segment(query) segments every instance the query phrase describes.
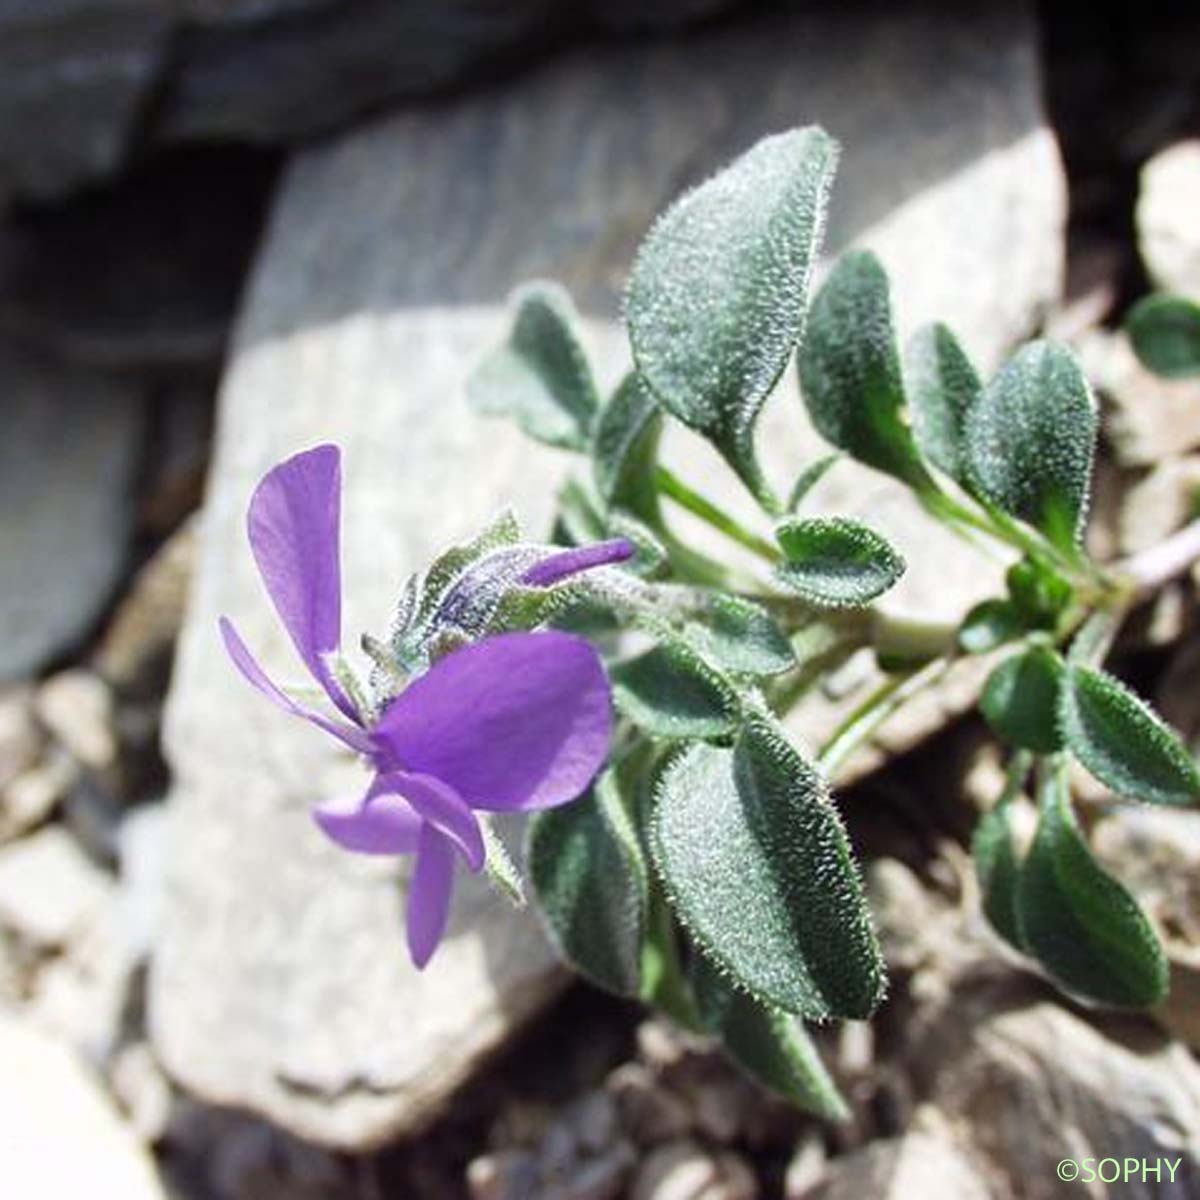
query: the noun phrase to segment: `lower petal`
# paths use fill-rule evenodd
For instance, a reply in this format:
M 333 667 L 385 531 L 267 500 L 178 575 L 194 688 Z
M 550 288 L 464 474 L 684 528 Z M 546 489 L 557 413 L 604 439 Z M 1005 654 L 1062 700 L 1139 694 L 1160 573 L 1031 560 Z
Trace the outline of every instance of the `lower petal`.
M 416 864 L 408 895 L 407 918 L 407 938 L 411 958 L 417 969 L 423 969 L 439 945 L 447 924 L 453 882 L 454 844 L 433 826 L 425 822 L 419 835 Z
M 331 840 L 344 849 L 358 853 L 377 855 L 394 855 L 412 853 L 417 850 L 423 821 L 416 811 L 401 797 L 381 790 L 387 785 L 378 777 L 364 797 L 329 801 L 317 806 L 312 813 L 316 823 Z
M 466 803 L 451 786 L 432 776 L 400 771 L 387 774 L 381 781 L 380 791 L 393 792 L 404 799 L 416 813 L 453 841 L 464 857 L 471 871 L 477 873 L 484 867 L 486 851 L 478 819 Z

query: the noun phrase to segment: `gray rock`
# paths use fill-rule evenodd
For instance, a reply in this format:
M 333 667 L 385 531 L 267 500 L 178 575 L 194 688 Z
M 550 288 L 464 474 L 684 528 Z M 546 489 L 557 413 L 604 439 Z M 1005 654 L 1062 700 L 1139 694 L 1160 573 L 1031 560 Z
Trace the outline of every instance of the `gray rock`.
M 664 1144 L 652 1152 L 639 1167 L 629 1192 L 630 1200 L 756 1200 L 758 1193 L 758 1181 L 743 1161 L 729 1152 L 711 1155 L 695 1142 L 684 1140 Z
M 0 16 L 0 195 L 12 189 L 39 196 L 54 196 L 115 168 L 121 159 L 141 102 L 159 67 L 168 27 L 168 7 L 139 0 L 41 0 L 37 3 L 5 4 Z
M 100 677 L 87 670 L 75 668 L 62 671 L 46 680 L 38 689 L 36 704 L 38 717 L 63 748 L 83 766 L 102 772 L 113 767 L 117 754 L 112 695 L 108 687 Z
M 87 631 L 120 576 L 132 522 L 132 488 L 144 424 L 139 390 L 124 381 L 109 380 L 39 362 L 0 342 L 0 417 L 5 433 L 0 445 L 0 625 L 7 633 L 0 646 L 0 680 L 26 674 L 72 646 Z
M 150 1160 L 121 1122 L 100 1088 L 64 1048 L 0 1011 L 0 1108 L 0 1190 L 9 1195 L 39 1194 L 48 1197 L 96 1196 L 136 1200 L 163 1200 L 164 1194 Z
M 1157 154 L 1146 163 L 1141 172 L 1141 189 L 1136 212 L 1136 220 L 1140 251 L 1148 273 L 1158 288 L 1200 298 L 1200 227 L 1195 216 L 1200 209 L 1200 139 L 1180 142 Z
M 472 418 L 458 389 L 467 367 L 505 328 L 502 299 L 513 285 L 538 273 L 564 280 L 583 306 L 605 384 L 618 379 L 628 352 L 613 320 L 630 255 L 653 215 L 678 191 L 769 130 L 824 119 L 847 143 L 834 240 L 870 239 L 893 265 L 906 324 L 949 312 L 983 359 L 1029 327 L 1056 288 L 1061 266 L 1062 179 L 1039 103 L 1033 25 L 1000 4 L 962 19 L 905 13 L 861 20 L 815 13 L 755 21 L 743 29 L 571 57 L 505 89 L 397 117 L 298 159 L 289 173 L 249 290 L 223 394 L 202 550 L 170 702 L 165 745 L 176 775 L 168 912 L 151 979 L 151 1022 L 156 1048 L 171 1073 L 206 1100 L 248 1107 L 317 1142 L 361 1148 L 422 1124 L 477 1061 L 552 994 L 559 978 L 533 918 L 515 916 L 469 881 L 460 888 L 450 938 L 425 974 L 413 973 L 403 953 L 396 864 L 356 861 L 324 844 L 305 815 L 308 804 L 335 789 L 361 787 L 362 775 L 310 730 L 274 711 L 240 682 L 220 653 L 215 618 L 228 611 L 271 669 L 293 678 L 297 670 L 244 548 L 244 506 L 261 473 L 287 453 L 330 437 L 345 447 L 346 646 L 365 628 L 385 627 L 400 580 L 449 539 L 467 534 L 503 503 L 514 503 L 534 531 L 545 527 L 562 457 L 530 447 L 509 427 Z M 790 389 L 766 431 L 785 479 L 804 461 L 801 409 Z M 716 468 L 696 439 L 676 438 L 670 455 L 703 482 Z M 980 588 L 978 564 L 958 568 L 938 551 L 931 591 L 945 593 L 950 575 Z

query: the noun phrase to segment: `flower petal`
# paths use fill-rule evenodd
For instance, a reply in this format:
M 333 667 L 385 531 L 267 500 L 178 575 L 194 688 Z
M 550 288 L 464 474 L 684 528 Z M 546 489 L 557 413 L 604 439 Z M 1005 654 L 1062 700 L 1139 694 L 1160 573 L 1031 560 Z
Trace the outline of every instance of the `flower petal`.
M 567 549 L 542 560 L 529 569 L 521 578 L 521 582 L 530 586 L 544 587 L 553 585 L 568 577 L 595 567 L 625 561 L 633 557 L 637 551 L 632 542 L 625 538 L 618 538 L 576 548 Z
M 374 747 L 367 734 L 355 725 L 329 718 L 296 702 L 271 681 L 228 619 L 221 616 L 219 624 L 225 646 L 236 667 L 252 685 L 282 708 L 313 723 L 357 752 L 370 755 L 374 752 Z
M 314 819 L 323 832 L 338 845 L 352 852 L 375 855 L 394 855 L 412 853 L 417 850 L 420 832 L 424 824 L 422 818 L 403 798 L 386 790 L 387 785 L 384 777 L 377 777 L 365 796 L 324 802 L 313 810 Z
M 439 944 L 446 928 L 453 883 L 454 848 L 451 842 L 429 823 L 423 823 L 419 838 L 415 870 L 410 885 L 407 907 L 407 939 L 412 962 L 420 969 L 426 965 Z
M 358 722 L 358 713 L 330 669 L 328 658 L 339 650 L 340 638 L 340 494 L 341 490 L 340 451 L 334 445 L 322 445 L 288 459 L 271 470 L 258 485 L 249 505 L 248 532 L 252 550 L 265 586 L 301 658 L 341 713 Z
M 609 683 L 598 655 L 585 639 L 556 631 L 500 634 L 449 654 L 407 688 L 389 705 L 373 734 L 396 768 L 433 776 L 452 787 L 472 808 L 490 810 L 538 809 L 564 803 L 582 792 L 603 764 L 611 741 L 612 715 Z
M 464 800 L 449 786 L 433 776 L 400 771 L 390 773 L 383 777 L 381 790 L 393 792 L 403 798 L 419 816 L 433 825 L 454 842 L 463 854 L 470 869 L 477 873 L 483 868 L 486 858 L 486 849 L 478 820 Z

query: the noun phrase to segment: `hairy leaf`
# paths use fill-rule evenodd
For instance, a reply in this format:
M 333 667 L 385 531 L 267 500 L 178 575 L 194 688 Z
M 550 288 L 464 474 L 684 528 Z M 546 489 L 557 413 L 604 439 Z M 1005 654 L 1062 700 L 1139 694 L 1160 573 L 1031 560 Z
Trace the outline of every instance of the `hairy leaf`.
M 548 444 L 572 450 L 586 450 L 598 406 L 596 388 L 586 356 L 574 332 L 575 312 L 564 290 L 549 284 L 534 284 L 519 293 L 517 315 L 508 339 L 483 360 L 466 383 L 469 400 L 477 410 L 488 415 L 512 416 L 527 435 Z
M 776 568 L 776 576 L 782 585 L 814 603 L 834 607 L 864 605 L 894 585 L 905 571 L 905 562 L 885 539 L 864 525 L 848 519 L 836 517 L 786 520 L 776 528 L 776 538 L 787 560 Z
M 1133 1008 L 1148 1007 L 1164 999 L 1168 988 L 1168 966 L 1156 933 L 1132 895 L 1097 864 L 1078 829 L 1068 798 L 1064 770 L 1049 772 L 1042 782 L 1039 826 L 1018 880 L 1017 909 L 1022 941 L 1028 950 L 1064 989 L 1104 1005 Z
M 720 1038 L 730 1058 L 762 1086 L 824 1120 L 839 1122 L 848 1119 L 849 1109 L 800 1020 L 775 1007 L 761 1003 L 734 988 L 699 954 L 693 958 L 689 975 L 703 1024 Z
M 787 506 L 788 512 L 795 513 L 809 494 L 831 469 L 842 457 L 841 453 L 835 452 L 819 458 L 807 466 L 797 478 L 790 493 Z
M 1015 949 L 1024 951 L 1017 912 L 1017 890 L 1020 873 L 1020 864 L 1011 827 L 1011 803 L 1019 793 L 1030 768 L 1031 756 L 1025 752 L 1017 752 L 1010 765 L 1005 788 L 996 805 L 979 820 L 972 841 L 972 853 L 981 893 L 983 910 L 993 928 Z
M 750 483 L 755 473 L 752 445 L 753 428 L 762 405 L 781 374 L 802 332 L 810 277 L 822 237 L 827 201 L 837 159 L 836 143 L 818 128 L 807 127 L 765 138 L 722 171 L 679 199 L 659 218 L 641 246 L 632 270 L 627 299 L 627 317 L 635 362 L 658 400 L 676 417 L 709 437 Z
M 888 280 L 880 261 L 869 250 L 847 253 L 836 266 L 812 303 L 807 332 L 798 357 L 801 388 L 812 422 L 824 438 L 859 461 L 926 491 L 933 486 L 921 460 L 906 416 L 903 383 L 893 327 Z
M 981 700 L 981 710 L 995 733 L 1009 745 L 1043 754 L 1051 754 L 1062 748 L 1063 740 L 1058 718 L 1059 700 L 1066 665 L 1056 652 L 1044 646 L 1032 646 L 1000 663 L 989 676 Z
M 732 982 L 762 1002 L 813 1019 L 868 1016 L 878 1003 L 885 987 L 883 963 L 846 836 L 820 775 L 793 748 L 770 717 L 757 711 L 748 716 L 733 748 L 691 745 L 670 763 L 659 781 L 650 820 L 650 850 L 673 910 L 695 944 Z
M 1160 294 L 1144 298 L 1127 314 L 1126 325 L 1136 355 L 1148 369 L 1166 378 L 1184 378 L 1200 374 L 1200 304 L 1183 297 Z
M 974 606 L 964 619 L 958 634 L 959 645 L 966 653 L 981 654 L 989 652 L 1021 635 L 1025 630 L 1025 624 L 1019 611 L 1011 601 L 1006 600 L 988 599 Z
M 774 619 L 761 606 L 737 596 L 714 593 L 688 624 L 687 633 L 690 640 L 719 668 L 737 674 L 767 676 L 782 673 L 797 664 L 790 640 Z
M 612 508 L 625 509 L 651 523 L 657 523 L 660 508 L 654 475 L 662 424 L 662 414 L 646 385 L 635 372 L 627 375 L 601 411 L 596 425 L 592 446 L 593 474 L 596 489 L 604 503 Z
M 610 769 L 579 799 L 566 805 L 538 812 L 531 817 L 528 829 L 528 863 L 535 897 L 558 952 L 582 975 L 605 989 L 622 995 L 637 996 L 640 984 L 640 965 L 647 904 L 647 873 L 635 829 L 620 796 L 616 774 Z
M 1040 340 L 1024 347 L 1005 365 L 967 412 L 965 431 L 968 470 L 973 490 L 997 507 L 1039 529 L 1056 547 L 1073 553 L 1081 536 L 1086 513 L 1097 428 L 1097 411 L 1092 393 L 1073 354 L 1063 346 Z
M 1012 565 L 1005 574 L 1010 599 L 1029 628 L 1036 629 L 1054 630 L 1074 595 L 1072 585 L 1051 565 L 1039 559 L 1025 557 Z
M 916 442 L 927 460 L 957 482 L 966 483 L 966 458 L 964 440 L 964 426 L 967 411 L 982 392 L 981 382 L 965 351 L 947 326 L 939 323 L 918 330 L 909 343 L 906 356 L 907 378 Z
M 739 698 L 731 683 L 682 638 L 664 633 L 658 644 L 636 657 L 617 664 L 611 670 L 614 701 L 619 711 L 640 728 L 653 736 L 665 738 L 715 738 L 731 733 L 739 718 Z
M 1061 694 L 1060 719 L 1067 746 L 1089 772 L 1119 795 L 1158 804 L 1183 805 L 1193 804 L 1200 795 L 1200 773 L 1191 754 L 1172 730 L 1144 702 L 1111 675 L 1082 665 L 1070 664 Z

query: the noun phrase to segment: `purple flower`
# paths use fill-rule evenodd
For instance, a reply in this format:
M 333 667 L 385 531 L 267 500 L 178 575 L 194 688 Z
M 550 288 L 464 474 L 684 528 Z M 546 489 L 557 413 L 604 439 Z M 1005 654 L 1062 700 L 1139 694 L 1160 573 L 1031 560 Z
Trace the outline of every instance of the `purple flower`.
M 609 751 L 612 723 L 609 683 L 598 655 L 586 640 L 556 631 L 493 635 L 447 655 L 387 704 L 379 719 L 368 725 L 338 679 L 335 666 L 340 646 L 340 451 L 325 444 L 287 460 L 266 475 L 252 496 L 248 517 L 249 538 L 261 576 L 295 648 L 338 712 L 332 716 L 294 701 L 267 676 L 226 617 L 219 624 L 228 653 L 247 680 L 281 707 L 313 723 L 368 759 L 375 775 L 363 798 L 319 805 L 313 814 L 320 828 L 341 847 L 364 854 L 416 854 L 407 912 L 408 945 L 414 964 L 423 968 L 440 942 L 448 916 L 456 852 L 474 873 L 485 865 L 485 847 L 476 811 L 521 811 L 552 807 L 575 799 L 595 777 Z M 549 586 L 579 571 L 631 557 L 633 546 L 620 539 L 546 556 L 521 579 L 528 586 Z

